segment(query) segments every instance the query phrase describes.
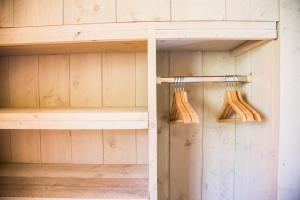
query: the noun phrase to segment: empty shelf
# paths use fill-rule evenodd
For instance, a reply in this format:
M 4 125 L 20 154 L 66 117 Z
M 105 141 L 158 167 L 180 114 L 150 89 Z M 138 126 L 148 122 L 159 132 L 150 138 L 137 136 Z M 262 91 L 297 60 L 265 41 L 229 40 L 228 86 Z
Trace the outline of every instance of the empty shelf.
M 88 199 L 112 199 L 116 200 L 121 199 L 140 200 L 144 200 L 148 199 L 148 190 L 147 165 L 53 165 L 31 164 L 2 164 L 0 167 L 0 199 L 35 199 L 40 198 L 53 199 L 58 198 L 79 199 L 83 198 Z
M 52 129 L 56 130 L 63 129 L 77 130 L 90 129 L 88 130 L 97 129 L 148 129 L 148 113 L 146 108 L 127 108 L 91 109 L 79 109 L 71 108 L 69 109 L 0 109 L 0 129 Z

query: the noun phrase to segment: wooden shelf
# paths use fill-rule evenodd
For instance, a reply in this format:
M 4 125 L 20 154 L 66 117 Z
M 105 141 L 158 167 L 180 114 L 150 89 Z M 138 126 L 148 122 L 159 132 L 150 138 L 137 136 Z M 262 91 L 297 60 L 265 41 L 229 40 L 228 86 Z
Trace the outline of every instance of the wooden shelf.
M 148 113 L 146 108 L 118 108 L 96 109 L 83 109 L 71 108 L 69 109 L 0 109 L 0 129 L 48 129 L 59 130 L 63 129 L 76 130 L 82 130 L 87 129 L 91 130 L 100 129 L 148 129 Z
M 2 164 L 0 167 L 0 199 L 35 199 L 39 198 L 48 199 L 64 198 L 73 199 L 112 199 L 116 200 L 121 199 L 140 200 L 144 200 L 148 199 L 148 169 L 147 165 L 67 165 L 57 164 L 53 165 L 39 164 Z

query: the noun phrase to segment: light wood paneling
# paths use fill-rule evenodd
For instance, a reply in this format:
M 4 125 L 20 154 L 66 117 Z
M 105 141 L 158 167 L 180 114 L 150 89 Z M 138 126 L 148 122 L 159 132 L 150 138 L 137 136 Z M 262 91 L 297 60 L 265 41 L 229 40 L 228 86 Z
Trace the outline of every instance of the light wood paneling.
M 12 27 L 13 25 L 13 0 L 1 0 L 0 3 L 0 27 Z
M 12 162 L 11 155 L 11 134 L 9 130 L 0 130 L 0 163 Z
M 94 23 L 115 22 L 116 20 L 116 15 L 115 10 L 116 12 L 115 5 L 116 1 L 108 0 L 64 0 L 64 24 L 73 24 L 90 23 Z
M 70 59 L 70 107 L 102 107 L 102 101 L 101 66 L 101 54 L 96 53 L 94 54 L 71 54 Z
M 69 65 L 69 55 L 46 55 L 39 57 L 39 79 L 40 101 L 40 107 L 68 107 L 69 105 Z
M 73 131 L 71 132 L 72 140 L 72 163 L 81 164 L 85 163 L 94 164 L 102 164 L 103 162 L 103 140 L 102 131 Z
M 246 126 L 239 125 L 236 132 L 237 138 L 236 161 L 235 190 L 235 195 L 237 198 L 254 199 L 276 199 L 277 183 L 276 185 L 277 169 L 277 142 L 278 137 L 276 128 L 274 122 L 276 119 L 275 102 L 277 101 L 273 95 L 275 81 L 279 79 L 274 79 L 273 72 L 277 70 L 273 60 L 275 59 L 273 41 L 267 44 L 252 50 L 248 54 L 239 56 L 237 60 L 244 59 L 243 62 L 239 62 L 237 66 L 240 71 L 252 72 L 253 80 L 250 86 L 246 90 L 247 96 L 249 100 L 263 115 L 263 122 L 259 124 L 253 124 Z
M 104 153 L 104 164 L 133 164 L 137 163 L 136 141 L 135 131 L 133 130 L 124 130 L 120 131 L 110 130 L 105 130 L 107 131 L 103 131 Z
M 40 163 L 41 161 L 41 151 L 40 136 L 40 132 L 38 131 L 17 130 L 16 130 L 12 131 L 11 132 L 11 136 L 12 156 L 12 162 L 31 163 Z
M 171 2 L 172 12 L 171 10 L 172 16 L 172 20 L 177 21 L 182 21 L 201 20 L 224 20 L 225 18 L 225 0 L 196 0 L 198 1 L 192 0 L 172 0 Z
M 29 2 L 26 0 L 14 0 L 13 4 L 14 6 L 14 26 L 18 27 L 29 26 L 33 26 L 54 25 L 61 25 L 63 22 L 63 0 L 32 0 Z
M 10 106 L 19 108 L 28 107 L 33 108 L 39 106 L 38 95 L 38 56 L 18 56 L 16 57 L 10 57 L 9 62 L 9 70 Z M 33 131 L 29 130 L 23 131 L 11 130 L 11 146 L 12 162 L 30 162 L 37 163 L 41 161 L 40 148 L 40 131 Z
M 201 120 L 200 123 L 195 125 L 171 124 L 170 127 L 170 199 L 201 199 L 201 190 L 200 190 L 202 183 L 202 127 L 203 125 Z M 196 52 L 170 52 L 170 75 L 202 75 L 202 52 Z M 201 119 L 203 116 L 203 87 L 198 84 L 193 85 L 186 85 L 184 87 L 188 94 L 189 101 Z M 173 93 L 173 87 L 171 87 L 170 94 L 171 96 Z
M 103 90 L 103 107 L 131 107 L 135 106 L 135 81 L 136 83 L 135 76 L 135 53 L 104 53 L 103 56 L 102 66 Z
M 9 71 L 9 61 L 8 57 L 0 57 L 0 108 L 3 107 L 9 107 Z
M 169 141 L 170 130 L 169 123 L 170 97 L 170 89 L 168 84 L 157 85 L 157 116 L 158 120 L 157 137 L 158 137 L 157 142 L 158 143 L 157 148 L 158 153 L 157 157 L 158 167 L 158 200 L 167 200 L 170 198 L 169 189 L 170 174 L 169 167 L 170 162 Z M 169 52 L 158 52 L 157 57 L 157 76 L 169 76 Z
M 54 131 L 48 130 L 50 131 L 41 131 L 41 147 L 42 159 L 42 163 L 71 163 L 71 136 L 70 131 Z
M 203 169 L 202 198 L 205 199 L 214 200 L 218 199 L 229 200 L 233 199 L 234 187 L 234 164 L 235 142 L 235 124 L 225 123 L 218 123 L 217 118 L 223 102 L 226 85 L 217 85 L 213 84 L 204 86 L 204 99 L 203 132 Z M 229 52 L 203 52 L 203 71 L 204 75 L 211 75 L 234 74 L 234 58 L 230 56 Z
M 16 107 L 20 108 L 27 107 L 39 107 L 38 94 L 38 56 L 18 56 L 16 57 L 10 57 L 9 62 L 9 75 L 10 103 L 11 107 Z
M 154 0 L 150 1 L 146 0 L 117 0 L 117 22 L 122 22 L 143 21 L 169 21 L 170 19 L 170 0 Z
M 136 141 L 137 149 L 136 147 L 137 155 L 137 164 L 148 164 L 148 131 L 146 130 L 136 130 Z
M 280 1 L 274 0 L 263 0 L 265 1 L 257 0 L 226 0 L 226 4 L 227 20 L 235 20 L 256 21 L 278 21 L 279 19 L 279 7 L 278 2 Z

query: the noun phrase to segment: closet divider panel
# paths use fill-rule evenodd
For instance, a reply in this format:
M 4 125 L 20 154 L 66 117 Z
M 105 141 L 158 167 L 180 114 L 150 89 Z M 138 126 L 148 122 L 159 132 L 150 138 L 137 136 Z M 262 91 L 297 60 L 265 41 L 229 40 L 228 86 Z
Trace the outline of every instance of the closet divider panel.
M 102 65 L 103 103 L 103 107 L 135 107 L 136 103 L 135 101 L 136 97 L 136 82 L 135 57 L 135 53 L 103 53 L 102 61 Z M 137 160 L 136 143 L 136 139 L 135 130 L 103 130 L 104 158 L 104 164 L 136 164 Z
M 169 21 L 170 19 L 170 0 L 150 0 L 152 1 L 146 0 L 116 0 L 117 4 L 117 9 L 116 7 L 117 13 L 117 22 L 125 22 L 146 21 Z
M 170 162 L 170 153 L 169 149 L 170 147 L 169 143 L 170 137 L 169 139 L 170 133 L 169 119 L 170 105 L 170 86 L 166 84 L 157 85 L 157 121 L 158 125 L 157 132 L 157 148 L 158 153 L 157 157 L 158 171 L 158 200 L 169 200 L 170 198 L 169 190 L 170 176 L 169 166 Z M 157 76 L 169 76 L 169 52 L 157 52 Z
M 147 53 L 145 52 L 136 52 L 136 76 L 136 85 L 135 83 L 136 91 L 136 107 L 147 107 L 148 103 L 148 89 L 147 85 L 148 79 L 147 73 L 148 69 L 147 64 Z M 136 130 L 137 154 L 137 164 L 147 164 L 148 162 L 148 130 Z
M 236 182 L 241 184 L 236 186 L 236 196 L 242 196 L 241 192 L 245 192 L 248 197 L 244 199 L 276 199 L 277 183 L 276 179 L 277 175 L 277 157 L 278 135 L 276 127 L 277 116 L 278 118 L 276 103 L 276 92 L 278 89 L 275 83 L 279 80 L 275 73 L 278 73 L 278 65 L 274 64 L 275 60 L 277 59 L 274 44 L 276 42 L 270 42 L 262 46 L 252 50 L 248 54 L 250 55 L 245 59 L 249 59 L 248 64 L 237 66 L 241 70 L 251 71 L 253 76 L 253 80 L 248 90 L 246 90 L 249 102 L 263 114 L 263 122 L 258 124 L 252 124 L 246 129 L 238 128 L 236 134 L 240 136 L 236 138 L 239 144 L 236 151 L 240 151 L 242 149 L 247 149 L 246 153 L 242 155 L 236 154 L 236 160 L 248 160 L 240 165 L 236 166 Z M 245 55 L 240 55 L 237 60 L 242 59 Z M 241 137 L 248 133 L 247 138 Z M 240 171 L 244 169 L 248 171 Z
M 14 0 L 13 4 L 14 8 L 13 19 L 14 17 L 14 26 L 17 27 L 31 26 L 60 25 L 63 23 L 63 0 L 29 0 L 31 1 L 25 0 Z
M 13 0 L 1 0 L 0 3 L 0 27 L 12 27 L 13 25 Z
M 202 20 L 225 20 L 225 15 L 226 17 L 225 10 L 226 0 L 196 0 L 198 1 L 192 0 L 173 0 L 171 1 L 172 15 L 172 20 L 175 21 L 181 21 Z
M 44 55 L 39 57 L 39 80 L 40 102 L 40 106 L 43 108 L 50 108 L 69 107 L 69 95 L 70 91 L 69 89 L 70 85 L 69 78 L 70 73 L 69 70 L 69 55 Z M 41 136 L 41 141 L 42 163 L 71 163 L 71 136 L 70 131 L 65 130 L 59 131 L 43 130 Z
M 8 61 L 9 61 L 8 57 L 0 57 L 0 108 L 3 107 L 9 107 L 9 65 Z M 11 135 L 9 130 L 0 130 L 0 163 L 3 162 L 11 162 Z
M 9 79 L 10 101 L 10 107 L 17 108 L 34 108 L 39 107 L 38 92 L 38 56 L 14 56 L 9 58 Z M 40 131 L 36 130 L 11 130 L 11 144 L 12 162 L 28 162 L 37 163 L 41 162 L 41 157 L 40 150 L 41 146 L 40 141 Z
M 116 1 L 108 0 L 64 0 L 64 24 L 72 24 L 93 23 L 100 23 L 115 22 L 116 20 Z
M 101 53 L 87 53 L 83 54 L 70 54 L 70 101 L 71 107 L 83 107 L 98 108 L 102 107 L 102 98 L 101 57 Z M 72 141 L 72 163 L 78 163 L 99 164 L 103 163 L 103 151 L 102 130 L 87 130 L 85 131 L 79 130 L 77 131 L 71 131 Z
M 203 117 L 203 89 L 202 85 L 196 84 L 191 84 L 183 86 L 188 93 L 188 99 L 191 104 L 200 117 L 200 124 L 191 124 L 187 125 L 181 124 L 171 124 L 170 127 L 170 199 L 201 199 L 202 171 L 202 130 L 203 124 L 201 120 Z M 191 52 L 187 51 L 188 52 L 170 52 L 170 76 L 198 75 L 202 75 L 202 52 L 198 51 Z M 170 106 L 171 104 L 174 87 L 171 87 L 170 93 L 171 97 Z
M 217 121 L 219 113 L 223 103 L 225 90 L 226 90 L 226 84 L 206 84 L 204 87 L 204 94 L 203 137 L 203 168 L 202 199 L 205 200 L 215 200 L 219 199 L 226 200 L 232 200 L 234 191 L 234 164 L 235 142 L 235 123 L 220 123 Z M 234 74 L 234 58 L 230 56 L 230 52 L 203 52 L 203 75 L 215 75 Z

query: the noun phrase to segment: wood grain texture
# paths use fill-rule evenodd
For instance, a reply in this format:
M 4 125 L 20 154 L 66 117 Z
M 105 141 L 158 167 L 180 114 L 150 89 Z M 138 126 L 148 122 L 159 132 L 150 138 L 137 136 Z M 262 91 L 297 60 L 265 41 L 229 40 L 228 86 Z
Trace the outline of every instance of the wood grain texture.
M 204 99 L 203 132 L 203 169 L 202 198 L 211 200 L 218 199 L 229 200 L 233 199 L 234 187 L 234 164 L 235 142 L 235 124 L 224 123 L 222 124 L 217 122 L 217 117 L 221 108 L 223 101 L 226 87 L 223 85 L 208 84 L 204 86 Z M 203 52 L 203 75 L 209 75 L 234 74 L 234 58 L 230 56 L 229 52 Z
M 13 27 L 13 1 L 11 0 L 1 0 L 0 3 L 0 27 Z
M 192 0 L 173 0 L 171 1 L 172 13 L 172 20 L 177 21 L 182 21 L 203 20 L 224 20 L 226 15 L 225 10 L 225 0 L 200 0 L 196 1 Z
M 14 130 L 12 131 L 11 132 L 11 136 L 12 156 L 12 162 L 17 163 L 40 163 L 41 161 L 41 150 L 40 131 L 24 130 Z
M 131 107 L 135 106 L 135 100 L 136 96 L 135 95 L 135 53 L 104 53 L 103 56 L 102 68 L 103 90 L 103 107 Z
M 146 21 L 169 21 L 170 19 L 170 0 L 154 0 L 150 1 L 146 0 L 117 0 L 117 22 L 125 22 Z
M 42 163 L 71 163 L 72 161 L 72 157 L 71 146 L 72 144 L 71 135 L 70 131 L 55 131 L 50 130 L 46 131 L 41 131 L 41 145 Z
M 300 86 L 299 77 L 300 73 L 299 69 L 300 43 L 299 21 L 300 19 L 300 2 L 297 0 L 280 0 L 280 23 L 279 27 L 280 35 L 280 40 L 278 41 L 280 50 L 280 55 L 278 56 L 280 60 L 280 134 L 279 158 L 278 189 L 278 200 L 297 200 L 300 196 L 300 192 L 298 189 L 300 186 L 299 178 L 300 180 L 300 161 L 299 156 L 294 152 L 299 152 L 300 146 L 300 134 L 299 136 L 300 124 L 298 119 L 299 109 L 299 96 L 298 89 Z
M 14 0 L 13 7 L 14 5 L 14 26 L 18 27 L 31 26 L 55 25 L 61 25 L 63 22 L 63 0 L 50 0 L 52 1 L 44 0 L 32 0 L 29 2 L 26 0 Z
M 70 57 L 70 106 L 73 107 L 102 107 L 102 95 L 101 64 L 101 54 L 96 53 L 94 54 L 71 54 Z
M 0 57 L 0 108 L 3 107 L 9 107 L 9 103 L 10 99 L 9 94 L 9 58 L 7 57 Z
M 116 12 L 115 14 L 116 8 L 115 1 L 107 0 L 64 0 L 64 24 L 72 24 L 93 23 L 100 23 L 115 22 L 116 20 Z
M 40 103 L 40 107 L 69 107 L 70 96 L 69 93 L 70 86 L 69 77 L 70 74 L 69 69 L 69 55 L 46 55 L 39 57 L 39 81 Z
M 104 154 L 104 164 L 136 164 L 137 162 L 136 142 L 136 138 L 135 131 L 133 130 L 104 130 L 103 132 Z
M 148 131 L 146 130 L 136 130 L 136 141 L 137 149 L 136 147 L 137 155 L 137 164 L 148 164 Z
M 201 189 L 202 181 L 202 121 L 198 124 L 193 125 L 173 124 L 170 125 L 170 199 L 201 199 Z M 179 75 L 202 75 L 202 52 L 170 52 L 170 75 L 178 76 Z M 201 119 L 203 116 L 203 87 L 197 83 L 193 85 L 185 85 L 184 87 L 188 94 L 189 101 Z M 174 88 L 171 86 L 170 93 L 170 98 L 172 97 Z M 170 99 L 170 104 L 173 101 Z
M 157 85 L 157 116 L 158 122 L 157 120 L 158 125 L 157 132 L 157 149 L 158 153 L 157 157 L 158 167 L 158 182 L 157 180 L 158 188 L 158 200 L 167 200 L 170 198 L 169 189 L 170 175 L 169 166 L 170 162 L 169 141 L 170 130 L 169 123 L 170 101 L 170 88 L 168 84 Z M 163 52 L 159 51 L 157 54 L 157 76 L 169 76 L 169 52 Z
M 0 130 L 0 163 L 5 163 L 10 162 L 12 161 L 11 150 L 11 134 L 9 130 Z
M 279 1 L 275 0 L 266 0 L 262 1 L 258 0 L 226 0 L 226 6 L 227 20 L 235 20 L 256 21 L 278 21 L 279 19 Z
M 93 164 L 102 164 L 103 162 L 103 139 L 102 132 L 101 130 L 91 131 L 92 130 L 83 131 L 79 130 L 81 131 L 73 131 L 71 132 L 72 142 L 72 163 L 77 164 L 82 164 L 86 163 Z
M 38 92 L 38 56 L 17 56 L 15 57 L 10 57 L 9 62 L 9 72 L 10 106 L 18 108 L 31 107 L 39 107 Z

